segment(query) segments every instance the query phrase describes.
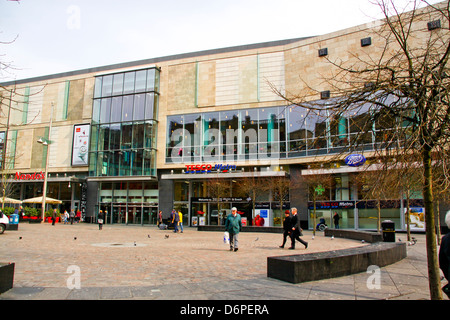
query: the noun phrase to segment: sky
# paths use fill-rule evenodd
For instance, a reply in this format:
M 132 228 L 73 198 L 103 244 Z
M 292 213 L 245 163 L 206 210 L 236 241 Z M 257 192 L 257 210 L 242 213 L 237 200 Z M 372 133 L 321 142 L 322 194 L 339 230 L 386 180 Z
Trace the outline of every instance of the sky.
M 380 9 L 369 0 L 191 0 L 121 0 L 0 0 L 0 82 L 23 79 L 120 63 L 212 49 L 325 34 L 370 22 L 382 18 Z M 393 0 L 402 6 L 409 0 Z

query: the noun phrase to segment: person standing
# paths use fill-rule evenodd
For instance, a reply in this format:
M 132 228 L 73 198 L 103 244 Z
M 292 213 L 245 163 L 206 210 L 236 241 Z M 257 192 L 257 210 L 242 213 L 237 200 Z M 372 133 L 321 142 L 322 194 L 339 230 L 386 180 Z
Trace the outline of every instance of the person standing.
M 281 246 L 278 247 L 283 248 L 286 242 L 288 236 L 291 237 L 292 227 L 292 218 L 290 215 L 290 214 L 289 210 L 286 210 L 285 213 L 285 218 L 283 221 L 283 231 L 284 229 L 283 236 L 283 242 Z
M 102 228 L 104 220 L 104 214 L 102 210 L 100 210 L 98 216 L 98 220 L 99 230 L 102 230 Z
M 339 229 L 339 223 L 340 217 L 338 213 L 336 212 L 335 211 L 333 218 L 335 229 Z
M 174 208 L 172 211 L 171 217 L 172 215 L 172 222 L 174 226 L 174 233 L 178 233 L 178 229 L 179 217 L 178 213 L 177 213 Z
M 179 220 L 180 232 L 183 233 L 183 216 L 181 211 L 178 212 L 179 218 Z
M 448 283 L 442 288 L 443 292 L 450 298 L 450 231 L 442 238 L 439 253 L 439 265 Z M 448 211 L 445 217 L 445 222 L 450 230 L 450 211 Z
M 55 209 L 53 210 L 52 219 L 52 226 L 54 226 L 56 221 L 57 214 L 57 210 Z
M 234 251 L 234 252 L 238 251 L 238 235 L 242 228 L 242 224 L 241 217 L 237 212 L 237 208 L 233 206 L 232 211 L 232 213 L 228 215 L 228 216 L 225 223 L 225 227 L 226 231 L 228 231 L 230 238 L 230 251 Z
M 300 227 L 300 220 L 297 214 L 297 208 L 294 207 L 290 210 L 292 210 L 292 219 L 291 224 L 292 222 L 291 243 L 291 247 L 288 249 L 295 249 L 295 240 L 299 241 L 301 243 L 305 246 L 305 250 L 308 246 L 308 242 L 306 242 L 300 238 L 301 233 L 302 229 Z
M 75 215 L 74 208 L 73 210 L 72 208 L 71 211 L 69 215 L 70 223 L 72 226 L 74 221 Z
M 159 210 L 157 220 L 157 225 L 159 228 L 160 223 L 161 225 L 163 221 L 162 220 L 162 212 L 163 211 Z
M 68 224 L 69 220 L 69 215 L 66 209 L 64 212 L 64 224 Z

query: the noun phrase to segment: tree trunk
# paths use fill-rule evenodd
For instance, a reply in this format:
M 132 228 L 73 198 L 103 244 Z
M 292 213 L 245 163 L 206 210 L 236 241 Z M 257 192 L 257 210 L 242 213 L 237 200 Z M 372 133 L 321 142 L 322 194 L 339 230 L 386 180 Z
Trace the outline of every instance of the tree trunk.
M 431 152 L 431 148 L 425 144 L 422 151 L 422 157 L 424 173 L 424 177 L 423 192 L 425 208 L 426 238 L 427 257 L 429 282 L 430 296 L 431 300 L 442 300 L 443 298 L 440 286 L 440 276 L 438 260 L 436 240 L 435 223 L 433 203 L 432 180 Z
M 437 200 L 436 203 L 436 217 L 435 215 L 436 221 L 436 233 L 437 243 L 440 247 L 441 243 L 441 239 L 440 224 L 440 211 L 439 200 Z
M 406 192 L 407 205 L 406 212 L 407 234 L 407 240 L 408 242 L 411 241 L 410 221 L 410 192 L 408 189 Z
M 377 216 L 378 214 L 377 219 L 377 232 L 380 233 L 381 231 L 381 210 L 380 199 L 377 199 Z
M 313 203 L 313 236 L 315 236 L 316 226 L 316 199 L 315 192 L 314 190 Z

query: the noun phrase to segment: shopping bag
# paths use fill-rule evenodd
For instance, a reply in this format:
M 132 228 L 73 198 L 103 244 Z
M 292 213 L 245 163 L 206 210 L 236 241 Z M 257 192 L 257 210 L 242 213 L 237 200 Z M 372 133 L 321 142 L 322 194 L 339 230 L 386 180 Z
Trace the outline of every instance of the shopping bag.
M 226 230 L 226 232 L 224 232 L 223 240 L 225 244 L 229 244 L 230 242 L 229 234 Z

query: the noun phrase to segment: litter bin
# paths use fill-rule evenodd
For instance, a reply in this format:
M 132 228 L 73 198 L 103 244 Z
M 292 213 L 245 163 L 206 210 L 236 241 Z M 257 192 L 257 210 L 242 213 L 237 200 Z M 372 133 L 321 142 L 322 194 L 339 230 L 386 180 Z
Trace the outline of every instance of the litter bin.
M 395 242 L 395 224 L 393 221 L 389 220 L 384 220 L 386 221 L 382 221 L 381 225 L 382 229 L 383 241 L 386 242 Z
M 11 214 L 9 217 L 9 223 L 8 230 L 18 230 L 19 220 L 19 215 L 17 214 Z

